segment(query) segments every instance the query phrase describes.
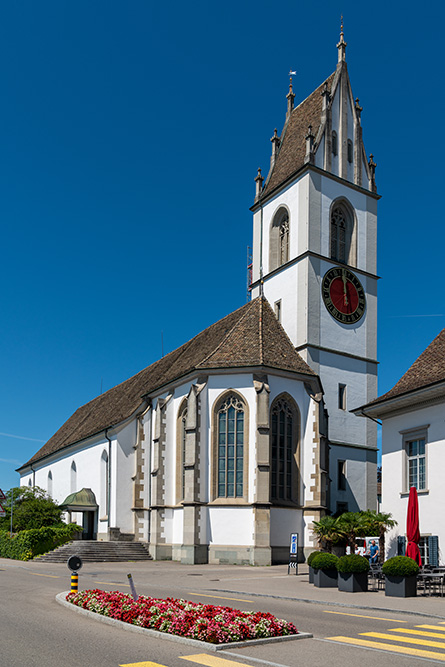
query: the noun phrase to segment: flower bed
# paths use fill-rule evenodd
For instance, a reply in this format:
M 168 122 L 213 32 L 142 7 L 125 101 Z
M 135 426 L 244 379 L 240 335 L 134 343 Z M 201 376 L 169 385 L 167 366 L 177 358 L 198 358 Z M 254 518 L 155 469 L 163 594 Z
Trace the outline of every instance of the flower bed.
M 219 644 L 254 639 L 298 634 L 296 627 L 290 622 L 278 619 L 269 613 L 259 612 L 239 611 L 231 608 L 190 602 L 180 599 L 168 598 L 164 600 L 140 596 L 136 603 L 131 596 L 116 591 L 109 592 L 97 589 L 67 593 L 66 600 L 77 606 L 96 613 L 142 627 L 215 644 Z

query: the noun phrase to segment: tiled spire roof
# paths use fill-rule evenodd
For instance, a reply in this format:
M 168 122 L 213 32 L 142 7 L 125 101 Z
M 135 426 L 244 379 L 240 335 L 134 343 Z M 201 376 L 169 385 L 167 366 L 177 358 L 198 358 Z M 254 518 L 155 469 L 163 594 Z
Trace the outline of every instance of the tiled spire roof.
M 306 136 L 310 124 L 316 137 L 322 122 L 322 93 L 326 83 L 328 92 L 331 93 L 335 76 L 338 70 L 335 71 L 307 98 L 291 111 L 289 120 L 282 133 L 280 148 L 271 173 L 265 185 L 262 195 L 264 197 L 281 185 L 305 164 L 306 144 Z
M 193 372 L 202 373 L 215 369 L 231 369 L 260 366 L 293 372 L 316 378 L 316 375 L 295 350 L 283 328 L 276 318 L 266 299 L 258 297 L 204 330 L 188 342 L 130 378 L 79 408 L 52 437 L 22 468 L 79 441 L 98 433 L 129 418 L 143 406 L 143 397 L 155 393 L 165 386 Z

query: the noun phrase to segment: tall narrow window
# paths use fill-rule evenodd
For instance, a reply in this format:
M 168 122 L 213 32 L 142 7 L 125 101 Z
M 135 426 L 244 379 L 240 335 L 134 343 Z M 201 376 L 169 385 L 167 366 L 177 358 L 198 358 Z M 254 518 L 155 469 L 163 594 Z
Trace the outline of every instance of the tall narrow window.
M 352 163 L 353 161 L 353 144 L 351 140 L 348 140 L 347 145 L 347 158 L 349 163 Z
M 335 157 L 338 153 L 338 145 L 337 134 L 334 130 L 332 133 L 332 152 Z
M 102 519 L 108 518 L 109 512 L 109 459 L 106 450 L 103 450 L 101 457 L 100 467 L 101 481 L 101 490 L 100 503 L 101 509 Z
M 299 422 L 298 409 L 283 395 L 274 401 L 271 412 L 271 499 L 277 502 L 282 501 L 291 501 L 298 502 L 298 457 L 299 453 L 298 448 Z
M 340 384 L 339 382 L 338 389 L 338 408 L 345 411 L 346 409 L 346 385 L 344 384 Z
M 275 302 L 274 306 L 274 310 L 276 317 L 279 322 L 281 322 L 281 300 L 279 300 Z
M 289 214 L 286 208 L 282 207 L 274 215 L 270 229 L 269 267 L 270 271 L 278 268 L 289 261 L 290 228 L 289 219 Z
M 219 408 L 217 412 L 217 497 L 240 498 L 244 495 L 244 422 L 245 411 L 244 404 L 236 394 L 229 394 Z
M 47 481 L 47 487 L 48 495 L 52 496 L 53 492 L 53 479 L 52 472 L 50 471 L 48 472 Z
M 181 458 L 181 499 L 185 499 L 185 473 L 186 451 L 186 431 L 187 407 L 182 410 L 180 417 L 180 436 Z
M 340 490 L 346 490 L 346 461 L 342 460 L 338 460 L 337 463 L 337 489 Z
M 407 473 L 408 489 L 413 486 L 418 490 L 426 490 L 425 440 L 424 437 L 414 440 L 408 440 L 406 444 L 407 462 Z
M 355 231 L 354 216 L 346 202 L 340 202 L 335 202 L 330 213 L 330 255 L 332 259 L 340 263 L 355 264 Z
M 77 470 L 76 463 L 73 461 L 71 465 L 70 476 L 70 487 L 71 493 L 73 493 L 77 491 Z

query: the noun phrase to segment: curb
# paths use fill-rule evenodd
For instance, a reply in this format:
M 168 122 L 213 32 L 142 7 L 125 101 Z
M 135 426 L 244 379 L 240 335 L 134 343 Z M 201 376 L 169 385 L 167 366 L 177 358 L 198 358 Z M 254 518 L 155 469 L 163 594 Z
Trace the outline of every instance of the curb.
M 346 608 L 352 608 L 366 610 L 373 610 L 381 612 L 396 613 L 406 615 L 422 616 L 423 617 L 445 620 L 445 615 L 431 614 L 426 612 L 410 610 L 405 610 L 383 607 L 377 607 L 361 604 L 363 605 L 331 601 L 317 600 L 270 594 L 262 593 L 256 593 L 243 591 L 242 594 L 254 597 L 262 597 L 267 598 L 288 600 L 289 601 L 328 606 L 334 606 Z M 235 594 L 240 594 L 239 590 L 236 591 L 231 589 L 206 589 L 215 592 L 223 592 Z
M 69 591 L 65 591 L 56 595 L 56 602 L 76 612 L 95 620 L 109 625 L 113 625 L 122 629 L 143 634 L 149 637 L 167 640 L 215 652 L 235 648 L 288 641 L 292 641 L 314 637 L 311 633 L 307 633 L 301 632 L 297 635 L 288 635 L 281 637 L 274 637 L 221 644 L 215 644 L 166 633 L 134 625 L 115 619 L 104 616 L 76 606 L 66 600 L 66 596 Z

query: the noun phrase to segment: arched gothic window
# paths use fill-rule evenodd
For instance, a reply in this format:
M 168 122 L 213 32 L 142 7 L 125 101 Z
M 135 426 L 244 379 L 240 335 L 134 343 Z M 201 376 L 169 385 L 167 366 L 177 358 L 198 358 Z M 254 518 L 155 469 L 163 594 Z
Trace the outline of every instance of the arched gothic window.
M 47 487 L 48 495 L 52 496 L 53 492 L 53 479 L 52 472 L 50 471 L 48 472 L 47 481 Z
M 177 422 L 177 461 L 176 488 L 177 502 L 184 500 L 185 494 L 185 472 L 186 450 L 186 430 L 187 408 L 187 401 L 185 398 L 182 402 L 178 411 Z
M 77 469 L 75 461 L 73 461 L 71 465 L 70 476 L 70 489 L 71 493 L 73 493 L 77 491 Z
M 222 401 L 217 404 L 215 409 L 216 433 L 216 454 L 215 458 L 216 472 L 215 497 L 222 498 L 243 498 L 246 493 L 246 480 L 247 466 L 245 462 L 247 446 L 245 435 L 247 423 L 246 414 L 246 405 L 239 395 L 233 391 L 223 397 Z
M 290 228 L 289 221 L 289 215 L 287 210 L 283 207 L 278 210 L 273 219 L 270 231 L 269 271 L 271 271 L 286 263 L 289 259 Z
M 284 395 L 277 398 L 272 405 L 271 412 L 271 431 L 270 435 L 271 455 L 271 500 L 277 502 L 294 502 L 299 503 L 299 443 L 300 421 L 298 408 L 290 397 Z
M 338 153 L 338 143 L 337 134 L 335 130 L 333 131 L 332 132 L 332 152 L 335 157 Z
M 108 518 L 109 512 L 109 460 L 107 451 L 103 450 L 101 457 L 100 466 L 100 475 L 101 479 L 100 492 L 100 503 L 101 509 L 102 519 Z
M 330 216 L 330 254 L 331 258 L 340 263 L 352 264 L 355 262 L 354 243 L 354 219 L 352 214 L 347 207 L 342 202 L 333 204 Z

